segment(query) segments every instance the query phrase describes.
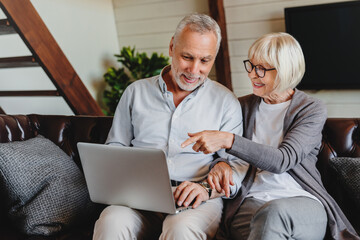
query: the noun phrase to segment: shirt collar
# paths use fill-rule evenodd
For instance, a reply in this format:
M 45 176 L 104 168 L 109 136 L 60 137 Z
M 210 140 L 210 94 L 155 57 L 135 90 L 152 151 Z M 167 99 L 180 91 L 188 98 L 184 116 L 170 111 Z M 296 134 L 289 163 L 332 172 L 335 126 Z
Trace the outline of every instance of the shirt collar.
M 171 70 L 171 65 L 166 65 L 168 66 L 165 66 L 162 70 L 158 79 L 160 90 L 161 88 L 162 93 L 166 93 L 167 91 L 167 86 L 162 76 Z

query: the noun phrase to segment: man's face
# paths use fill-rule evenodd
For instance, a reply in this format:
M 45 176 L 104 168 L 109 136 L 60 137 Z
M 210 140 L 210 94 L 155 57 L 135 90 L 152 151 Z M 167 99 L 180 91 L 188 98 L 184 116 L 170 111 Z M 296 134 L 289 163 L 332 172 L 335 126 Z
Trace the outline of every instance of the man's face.
M 176 40 L 172 39 L 170 45 L 169 54 L 172 59 L 172 63 L 171 68 L 173 77 L 179 87 L 183 90 L 188 91 L 192 91 L 204 82 L 208 75 L 214 63 L 216 55 L 216 46 L 217 40 L 216 35 L 212 32 L 200 33 L 192 31 L 186 26 Z

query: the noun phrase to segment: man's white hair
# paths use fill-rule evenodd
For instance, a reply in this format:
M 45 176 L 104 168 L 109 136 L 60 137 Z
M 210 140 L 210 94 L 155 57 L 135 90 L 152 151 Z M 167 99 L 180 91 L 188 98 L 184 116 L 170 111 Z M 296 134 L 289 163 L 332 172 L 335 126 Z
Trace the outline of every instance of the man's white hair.
M 173 37 L 174 39 L 174 47 L 178 37 L 185 27 L 189 27 L 192 31 L 196 32 L 201 33 L 213 32 L 216 36 L 217 37 L 216 54 L 218 51 L 220 46 L 221 38 L 221 31 L 219 26 L 215 20 L 209 16 L 204 14 L 194 13 L 184 17 L 179 23 L 175 31 L 175 33 Z

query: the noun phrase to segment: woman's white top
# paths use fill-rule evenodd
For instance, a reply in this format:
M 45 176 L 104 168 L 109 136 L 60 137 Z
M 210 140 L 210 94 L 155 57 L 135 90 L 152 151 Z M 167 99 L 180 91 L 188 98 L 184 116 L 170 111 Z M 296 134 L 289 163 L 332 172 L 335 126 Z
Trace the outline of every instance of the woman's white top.
M 318 200 L 317 198 L 306 191 L 293 179 L 291 175 L 286 172 L 279 174 L 272 173 L 267 171 L 258 169 L 254 182 L 247 196 L 248 197 L 253 197 L 260 200 L 269 201 L 276 199 L 299 196 L 306 196 Z M 262 100 L 259 106 L 259 108 L 256 114 L 255 125 L 252 141 L 262 144 L 272 146 L 277 148 L 283 139 L 283 128 L 285 115 L 290 104 L 291 100 L 277 104 L 267 104 Z

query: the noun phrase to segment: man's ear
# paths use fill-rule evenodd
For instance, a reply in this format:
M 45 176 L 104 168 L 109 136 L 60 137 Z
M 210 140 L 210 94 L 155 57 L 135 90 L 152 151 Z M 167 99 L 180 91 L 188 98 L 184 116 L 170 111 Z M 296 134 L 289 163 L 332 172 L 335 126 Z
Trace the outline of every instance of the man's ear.
M 174 42 L 174 37 L 172 37 L 169 45 L 169 55 L 171 58 L 173 54 Z

